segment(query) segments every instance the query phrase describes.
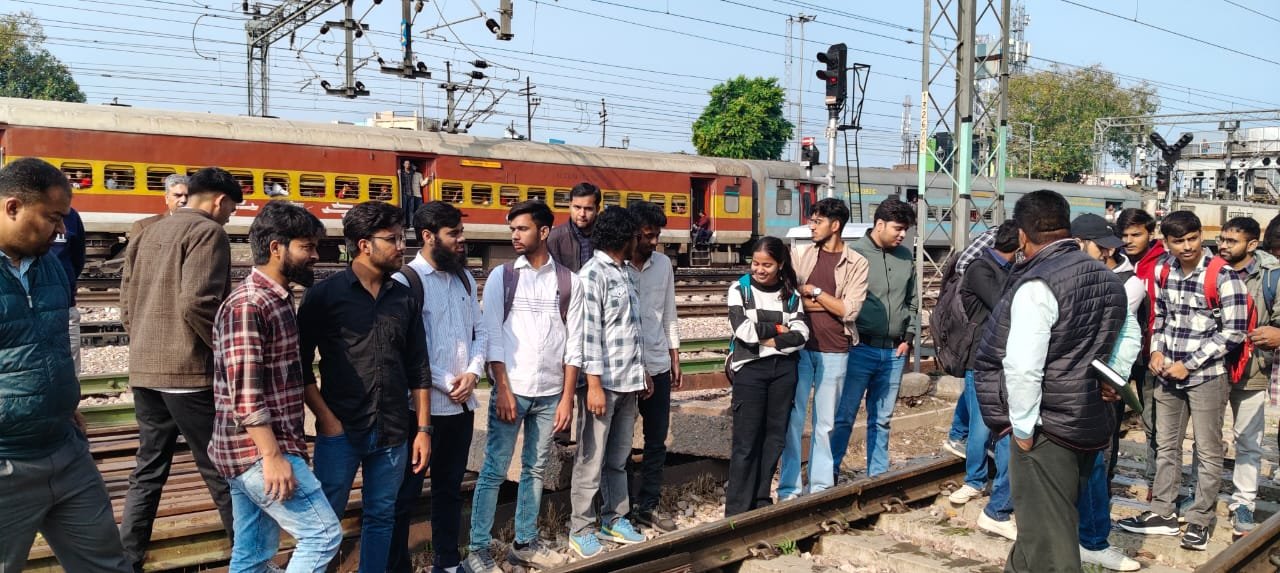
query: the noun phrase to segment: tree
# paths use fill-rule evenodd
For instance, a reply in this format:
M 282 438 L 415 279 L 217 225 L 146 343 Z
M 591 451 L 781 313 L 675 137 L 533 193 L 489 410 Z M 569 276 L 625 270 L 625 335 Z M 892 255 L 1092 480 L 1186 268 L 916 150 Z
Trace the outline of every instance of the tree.
M 29 11 L 21 13 L 0 15 L 0 96 L 33 99 L 84 102 L 86 98 L 66 66 L 44 48 L 45 35 L 37 19 Z
M 693 125 L 692 141 L 699 155 L 745 159 L 779 159 L 784 148 L 793 131 L 793 125 L 783 117 L 784 92 L 776 78 L 748 78 L 740 76 L 715 86 L 710 93 L 710 101 Z
M 1009 115 L 1010 125 L 1009 168 L 1015 173 L 1026 174 L 1029 124 L 1035 126 L 1031 170 L 1034 178 L 1070 182 L 1075 182 L 1092 169 L 1094 153 L 1093 144 L 1095 120 L 1102 117 L 1139 116 L 1154 113 L 1159 105 L 1154 88 L 1144 83 L 1130 89 L 1121 86 L 1114 75 L 1098 66 L 1083 68 L 1067 68 L 1056 66 L 1050 70 L 1011 77 L 1009 83 Z M 1134 145 L 1134 133 L 1108 133 L 1105 150 L 1120 166 L 1128 166 Z

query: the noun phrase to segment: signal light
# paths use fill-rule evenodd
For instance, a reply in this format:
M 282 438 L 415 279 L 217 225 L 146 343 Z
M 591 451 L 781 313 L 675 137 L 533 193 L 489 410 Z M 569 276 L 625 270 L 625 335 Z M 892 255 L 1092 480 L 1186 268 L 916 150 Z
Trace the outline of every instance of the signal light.
M 829 109 L 839 109 L 843 107 L 847 98 L 847 46 L 843 42 L 831 46 L 824 52 L 817 53 L 817 60 L 826 65 L 826 69 L 816 71 L 817 77 L 825 83 L 826 89 L 825 103 Z

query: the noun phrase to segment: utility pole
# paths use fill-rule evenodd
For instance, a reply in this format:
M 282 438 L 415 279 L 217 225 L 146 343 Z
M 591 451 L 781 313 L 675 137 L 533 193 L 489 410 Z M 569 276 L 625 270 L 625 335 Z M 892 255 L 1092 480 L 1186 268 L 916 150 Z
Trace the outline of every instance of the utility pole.
M 1235 175 L 1232 166 L 1232 161 L 1234 142 L 1234 136 L 1239 127 L 1239 120 L 1219 121 L 1219 129 L 1226 132 L 1226 138 L 1224 146 L 1225 159 L 1224 184 L 1229 183 Z M 1243 200 L 1243 185 L 1236 179 L 1236 190 L 1241 196 L 1232 198 Z M 1172 177 L 1172 165 L 1170 168 Z M 1228 193 L 1232 190 L 1228 189 Z
M 387 66 L 380 57 L 378 60 L 381 67 L 381 72 L 400 76 L 409 79 L 430 79 L 431 75 L 425 64 L 418 60 L 415 65 L 412 47 L 412 24 L 414 17 L 414 11 L 413 0 L 402 0 L 402 20 L 400 24 L 400 41 L 403 51 L 402 61 L 399 66 Z M 417 6 L 418 12 L 423 8 L 420 2 Z
M 794 52 L 791 48 L 792 28 L 798 23 L 799 31 L 800 46 L 799 53 L 805 53 L 804 24 L 816 20 L 817 15 L 807 15 L 802 12 L 794 16 L 788 16 L 787 57 L 788 85 L 790 81 L 791 61 L 794 57 Z M 805 58 L 798 58 L 800 68 L 796 78 L 796 91 L 792 103 L 796 111 L 796 123 L 797 143 L 800 143 L 804 131 L 803 122 L 803 94 L 804 66 Z
M 342 21 L 328 21 L 321 29 L 322 34 L 328 29 L 339 27 L 344 30 L 345 52 L 345 65 L 344 86 L 337 88 L 331 87 L 328 81 L 322 80 L 321 85 L 327 94 L 353 99 L 357 97 L 371 95 L 363 83 L 355 80 L 354 49 L 354 40 L 358 37 L 362 37 L 369 26 L 354 19 L 353 8 L 354 0 L 344 0 L 345 16 Z
M 532 126 L 532 120 L 535 109 L 540 105 L 541 98 L 534 95 L 533 89 L 537 86 L 532 86 L 530 77 L 526 76 L 526 87 L 521 93 L 526 97 L 527 123 L 527 139 L 531 141 L 533 139 Z
M 251 116 L 269 116 L 269 79 L 268 51 L 271 45 L 282 39 L 290 37 L 299 29 L 319 17 L 338 4 L 342 0 L 284 0 L 263 15 L 261 3 L 255 3 L 251 10 L 248 1 L 242 4 L 244 13 L 252 18 L 245 23 L 247 55 L 246 83 L 247 89 L 247 113 Z
M 601 128 L 602 132 L 601 147 L 606 147 L 606 141 L 607 111 L 604 97 L 601 101 L 601 110 L 598 115 L 601 119 Z
M 444 129 L 445 133 L 457 133 L 454 115 L 455 111 L 455 92 L 463 88 L 459 85 L 452 82 L 451 71 L 451 62 L 446 61 L 446 82 L 439 86 L 446 91 L 447 100 L 446 109 L 446 117 Z
M 909 165 L 911 160 L 912 137 L 911 132 L 911 115 L 912 105 L 910 96 L 904 96 L 902 117 L 901 124 L 902 158 L 901 158 L 903 165 Z

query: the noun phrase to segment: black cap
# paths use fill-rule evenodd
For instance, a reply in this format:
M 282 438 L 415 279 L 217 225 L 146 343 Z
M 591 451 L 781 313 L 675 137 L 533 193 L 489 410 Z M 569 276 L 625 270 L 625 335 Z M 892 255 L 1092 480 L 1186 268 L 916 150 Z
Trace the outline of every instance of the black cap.
M 1084 214 L 1072 221 L 1070 231 L 1073 238 L 1093 241 L 1097 245 L 1103 248 L 1119 248 L 1124 246 L 1123 241 L 1117 236 L 1114 226 L 1109 223 L 1101 216 L 1094 214 Z

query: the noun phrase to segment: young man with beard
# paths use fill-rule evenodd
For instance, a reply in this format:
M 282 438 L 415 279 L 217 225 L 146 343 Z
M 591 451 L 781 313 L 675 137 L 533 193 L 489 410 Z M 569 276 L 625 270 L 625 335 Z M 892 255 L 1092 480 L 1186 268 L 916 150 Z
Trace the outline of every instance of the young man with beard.
M 212 330 L 217 310 L 230 291 L 231 246 L 223 227 L 243 198 L 240 187 L 229 172 L 212 166 L 198 171 L 189 178 L 186 206 L 154 223 L 126 248 L 120 296 L 122 321 L 134 349 L 155 349 L 129 354 L 130 388 L 133 394 L 140 441 L 122 516 L 121 533 L 127 559 L 140 571 L 151 537 L 153 524 L 170 471 L 177 438 L 181 433 L 209 490 L 226 532 L 233 535 L 232 510 L 228 484 L 208 458 L 207 449 L 214 422 Z
M 843 200 L 827 197 L 814 204 L 809 215 L 812 244 L 795 250 L 792 255 L 804 309 L 810 320 L 810 337 L 799 353 L 797 385 L 781 459 L 778 499 L 785 500 L 806 493 L 816 493 L 832 487 L 835 473 L 831 448 L 831 433 L 845 378 L 849 348 L 858 342 L 856 320 L 867 294 L 868 263 L 865 258 L 846 245 L 842 233 L 849 220 L 849 209 Z M 800 479 L 803 437 L 811 394 L 813 404 L 810 446 L 805 483 Z
M 346 269 L 309 288 L 298 310 L 306 404 L 316 417 L 315 473 L 332 508 L 340 518 L 345 512 L 356 470 L 363 475 L 361 548 L 358 569 L 363 573 L 382 573 L 387 570 L 398 491 L 407 466 L 419 472 L 427 465 L 432 448 L 428 392 L 431 382 L 423 325 L 416 317 L 417 305 L 409 288 L 389 279 L 400 268 L 405 243 L 400 208 L 383 202 L 369 201 L 352 208 L 343 216 L 343 232 L 351 263 Z M 318 348 L 320 356 L 320 385 L 311 368 Z M 417 410 L 409 407 L 410 392 Z
M 469 555 L 462 565 L 467 573 L 498 573 L 490 548 L 499 488 L 505 480 L 519 433 L 523 427 L 522 464 L 514 520 L 515 537 L 506 560 L 513 565 L 545 569 L 565 563 L 565 557 L 549 549 L 539 534 L 537 523 L 543 491 L 543 472 L 552 444 L 552 432 L 568 430 L 571 421 L 578 366 L 571 363 L 567 319 L 580 314 L 582 299 L 581 285 L 576 276 L 550 259 L 545 244 L 555 217 L 544 201 L 526 201 L 512 206 L 507 217 L 517 260 L 493 269 L 485 284 L 483 317 L 490 333 L 488 355 L 494 385 L 490 397 L 487 441 L 482 469 L 476 483 L 472 505 Z
M 911 249 L 902 245 L 907 230 L 916 223 L 915 207 L 892 196 L 879 205 L 874 216 L 874 227 L 854 244 L 853 249 L 868 262 L 866 298 L 856 318 L 857 335 L 849 352 L 844 385 L 831 434 L 833 473 L 837 477 L 852 434 L 855 419 L 865 396 L 867 436 L 867 475 L 876 476 L 889 470 L 889 432 L 903 369 L 919 328 L 918 319 L 919 298 L 916 287 L 914 258 Z
M 591 259 L 593 251 L 592 233 L 595 221 L 598 215 L 602 196 L 598 187 L 588 182 L 582 182 L 573 187 L 570 193 L 570 216 L 568 221 L 553 228 L 548 239 L 548 249 L 551 256 L 555 261 L 576 273 Z
M 289 564 L 290 572 L 322 572 L 336 553 L 342 538 L 340 525 L 313 472 L 307 467 L 308 450 L 304 435 L 304 385 L 298 339 L 298 329 L 290 283 L 309 288 L 315 279 L 312 268 L 318 260 L 317 246 L 326 231 L 318 219 L 303 208 L 283 201 L 267 202 L 250 226 L 249 239 L 255 267 L 220 308 L 214 323 L 214 387 L 216 415 L 208 455 L 230 485 L 236 532 L 229 569 L 233 571 L 261 571 L 278 552 L 279 528 L 288 532 L 296 541 Z
M 1142 418 L 1147 440 L 1145 476 L 1149 479 L 1154 479 L 1156 454 L 1155 430 L 1158 417 L 1154 396 L 1158 378 L 1148 370 L 1148 358 L 1151 346 L 1151 330 L 1154 320 L 1154 306 L 1156 298 L 1156 283 L 1154 271 L 1158 263 L 1166 253 L 1164 243 L 1154 239 L 1156 222 L 1150 214 L 1141 209 L 1129 208 L 1119 212 L 1116 219 L 1115 228 L 1119 230 L 1124 244 L 1123 254 L 1133 266 L 1135 276 L 1142 281 L 1145 288 L 1145 302 L 1140 307 L 1137 315 L 1142 334 L 1142 350 L 1129 379 L 1136 383 L 1143 406 Z
M 54 166 L 36 158 L 19 158 L 0 169 L 0 280 L 0 323 L 5 327 L 0 343 L 0 457 L 0 571 L 22 571 L 38 531 L 66 571 L 123 573 L 131 570 L 123 554 L 106 487 L 89 451 L 82 417 L 77 411 L 80 390 L 68 344 L 68 309 L 72 306 L 66 278 L 57 259 L 47 254 L 57 235 L 65 230 L 62 221 L 70 209 L 72 187 L 66 176 Z
M 670 418 L 671 392 L 680 388 L 681 376 L 679 361 L 679 332 L 676 311 L 673 264 L 666 255 L 657 251 L 660 241 L 660 233 L 668 221 L 661 207 L 651 202 L 637 201 L 628 204 L 627 210 L 633 214 L 639 227 L 639 238 L 629 264 L 635 278 L 640 305 L 643 364 L 653 383 L 653 394 L 638 401 L 638 412 L 641 417 L 644 443 L 638 494 L 632 501 L 632 518 L 638 525 L 663 532 L 675 531 L 676 526 L 671 518 L 657 511 L 662 485 Z
M 1182 446 L 1188 420 L 1194 429 L 1197 480 L 1195 498 L 1185 516 L 1188 523 L 1181 547 L 1204 551 L 1211 535 L 1224 456 L 1222 429 L 1230 375 L 1225 359 L 1230 351 L 1244 341 L 1249 323 L 1247 286 L 1230 267 L 1212 264 L 1213 255 L 1201 245 L 1201 222 L 1193 212 L 1179 211 L 1169 214 L 1160 225 L 1169 253 L 1156 268 L 1157 292 L 1149 368 L 1160 379 L 1154 395 L 1159 414 L 1156 427 L 1157 457 L 1151 509 L 1136 517 L 1119 520 L 1119 527 L 1140 534 L 1179 535 L 1179 526 L 1175 503 L 1182 476 Z M 1207 281 L 1214 281 L 1217 288 L 1217 305 L 1211 309 L 1206 290 Z
M 431 413 L 437 433 L 431 438 L 433 456 L 430 462 L 432 543 L 434 550 L 433 571 L 456 571 L 461 561 L 459 547 L 462 507 L 461 485 L 471 445 L 476 401 L 473 392 L 484 371 L 489 343 L 489 331 L 483 321 L 474 279 L 466 268 L 466 245 L 461 211 L 448 202 L 432 201 L 420 207 L 414 216 L 414 226 L 420 233 L 422 248 L 407 270 L 396 274 L 395 280 L 405 285 L 421 284 L 423 295 L 417 315 L 426 332 L 431 369 Z M 401 492 L 399 503 L 402 510 L 416 499 L 421 490 L 422 478 L 416 474 L 405 476 L 409 483 Z M 407 525 L 405 541 L 396 540 L 395 551 L 407 550 Z M 402 272 L 413 272 L 416 276 L 405 276 Z

